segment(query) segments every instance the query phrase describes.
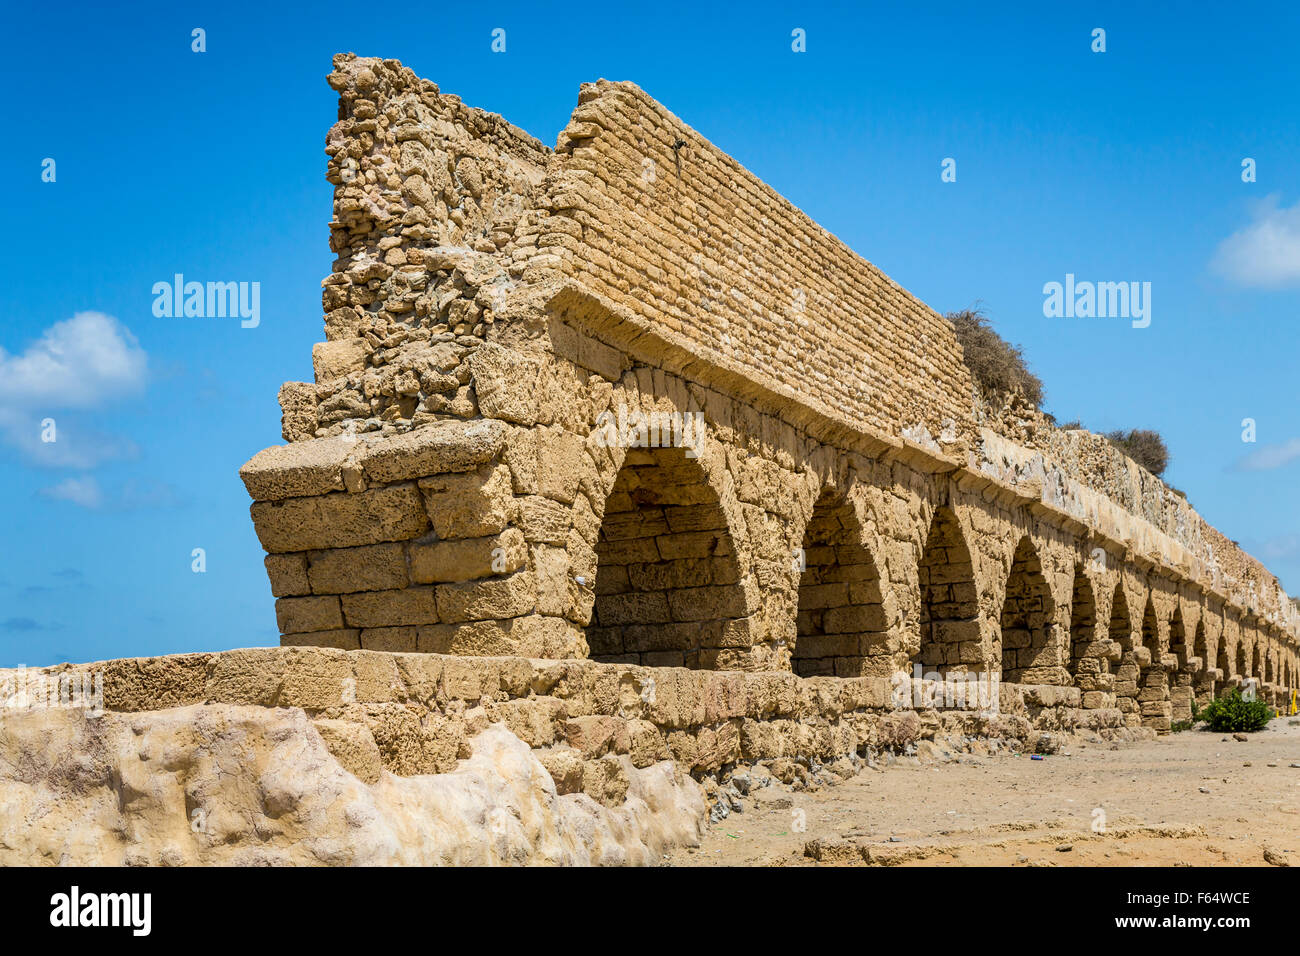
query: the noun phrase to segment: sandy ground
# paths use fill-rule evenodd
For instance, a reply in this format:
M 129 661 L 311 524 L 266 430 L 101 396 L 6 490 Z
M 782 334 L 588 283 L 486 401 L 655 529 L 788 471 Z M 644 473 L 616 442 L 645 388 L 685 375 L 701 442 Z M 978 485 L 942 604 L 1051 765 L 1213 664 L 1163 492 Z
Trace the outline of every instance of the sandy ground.
M 841 784 L 798 792 L 776 781 L 742 798 L 743 810 L 712 825 L 700 847 L 675 851 L 664 861 L 670 865 L 988 865 L 1065 866 L 1300 865 L 1300 720 L 1280 718 L 1242 743 L 1227 735 L 1192 730 L 1151 741 L 1117 743 L 1069 738 L 1059 753 L 1036 760 L 1027 755 L 954 754 L 934 762 L 902 757 L 885 769 L 866 769 Z

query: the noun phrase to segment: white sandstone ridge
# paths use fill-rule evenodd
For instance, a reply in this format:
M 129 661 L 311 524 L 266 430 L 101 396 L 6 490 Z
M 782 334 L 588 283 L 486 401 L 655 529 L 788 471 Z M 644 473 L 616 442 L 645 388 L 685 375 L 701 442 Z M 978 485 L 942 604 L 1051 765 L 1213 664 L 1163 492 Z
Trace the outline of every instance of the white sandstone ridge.
M 382 768 L 378 752 L 368 753 L 361 735 L 350 741 L 344 722 L 327 722 L 319 729 L 301 709 L 197 703 L 172 709 L 87 716 L 78 710 L 50 708 L 6 711 L 0 718 L 0 865 L 492 865 L 497 864 L 646 865 L 674 846 L 698 844 L 708 812 L 701 787 L 667 760 L 639 770 L 627 762 L 628 797 L 612 809 L 581 793 L 558 795 L 554 780 L 527 745 L 498 723 L 470 740 L 472 753 L 450 772 L 399 777 Z M 358 773 L 343 768 L 336 752 Z

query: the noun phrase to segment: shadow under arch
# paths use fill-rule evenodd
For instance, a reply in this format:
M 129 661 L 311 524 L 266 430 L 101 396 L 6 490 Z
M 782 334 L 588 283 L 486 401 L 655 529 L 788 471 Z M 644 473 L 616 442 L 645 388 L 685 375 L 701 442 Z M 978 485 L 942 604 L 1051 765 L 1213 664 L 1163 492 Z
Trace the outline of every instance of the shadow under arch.
M 1167 730 L 1171 714 L 1170 698 L 1168 677 L 1163 665 L 1158 626 L 1153 597 L 1148 595 L 1141 626 L 1142 647 L 1147 651 L 1147 664 L 1139 666 L 1138 695 L 1143 725 L 1159 730 Z
M 868 675 L 888 676 L 894 668 L 889 655 L 888 622 L 878 566 L 865 544 L 862 526 L 853 507 L 842 492 L 827 488 L 819 495 L 804 532 L 801 550 L 802 558 L 798 589 L 797 635 L 792 654 L 792 669 L 800 676 L 833 675 L 847 678 Z
M 1004 601 L 1000 619 L 1002 681 L 1010 683 L 1046 684 L 1065 684 L 1070 679 L 1065 667 L 1063 649 L 1054 636 L 1053 625 L 1055 606 L 1037 551 L 1027 534 L 1017 544 L 1007 582 Z
M 942 506 L 935 509 L 927 535 L 918 569 L 920 597 L 920 646 L 912 661 L 920 664 L 927 673 L 936 673 L 943 677 L 953 674 L 982 672 L 985 665 L 980 629 L 978 598 L 971 555 L 956 515 L 949 507 Z
M 750 651 L 749 622 L 736 549 L 725 512 L 699 461 L 677 447 L 628 449 L 608 495 L 595 547 L 596 558 L 595 597 L 592 618 L 586 634 L 592 660 L 707 669 L 742 666 Z

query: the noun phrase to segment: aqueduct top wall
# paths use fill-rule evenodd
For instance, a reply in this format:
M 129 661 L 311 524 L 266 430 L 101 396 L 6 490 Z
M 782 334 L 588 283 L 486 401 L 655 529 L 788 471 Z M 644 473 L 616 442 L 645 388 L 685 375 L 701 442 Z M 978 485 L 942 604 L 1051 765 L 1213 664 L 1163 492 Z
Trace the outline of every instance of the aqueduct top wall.
M 877 675 L 931 654 L 946 667 L 973 667 L 1002 658 L 1023 683 L 1074 683 L 1100 707 L 1128 694 L 1133 715 L 1159 717 L 1134 677 L 1164 666 L 1191 681 L 1246 676 L 1218 659 L 1249 647 L 1279 687 L 1294 683 L 1297 609 L 1269 572 L 1203 521 L 1186 501 L 1093 434 L 1056 429 L 1033 409 L 989 409 L 980 405 L 950 326 L 630 83 L 588 83 L 553 152 L 494 115 L 467 108 L 398 63 L 340 55 L 329 83 L 340 92 L 340 118 L 327 137 L 328 179 L 335 184 L 334 271 L 323 283 L 326 337 L 313 351 L 316 380 L 281 389 L 285 446 L 261 453 L 244 470 L 286 641 L 397 650 L 602 657 L 636 663 L 771 669 Z M 708 432 L 689 457 L 608 447 L 599 423 L 622 409 L 699 415 Z M 1062 637 L 1075 622 L 1082 574 L 1098 628 L 1113 619 L 1111 641 Z M 790 574 L 790 553 L 803 549 L 827 564 Z M 1089 661 L 1121 661 L 1118 671 L 1068 660 L 1071 640 Z M 950 646 L 923 650 L 942 631 Z M 971 580 L 946 582 L 962 566 Z

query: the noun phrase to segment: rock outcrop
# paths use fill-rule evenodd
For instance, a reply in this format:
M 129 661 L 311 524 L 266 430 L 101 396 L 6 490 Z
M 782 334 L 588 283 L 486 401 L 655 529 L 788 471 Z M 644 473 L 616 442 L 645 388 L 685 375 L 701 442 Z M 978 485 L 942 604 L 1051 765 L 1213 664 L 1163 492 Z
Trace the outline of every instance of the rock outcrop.
M 702 789 L 667 760 L 641 770 L 625 763 L 626 797 L 617 807 L 604 806 L 583 793 L 558 794 L 553 778 L 526 744 L 501 725 L 491 725 L 467 743 L 472 754 L 447 773 L 398 776 L 383 768 L 373 738 L 361 727 L 339 722 L 319 728 L 301 709 L 200 703 L 173 709 L 89 716 L 76 709 L 9 710 L 0 724 L 0 865 L 332 865 L 649 864 L 673 846 L 697 843 L 707 814 Z

